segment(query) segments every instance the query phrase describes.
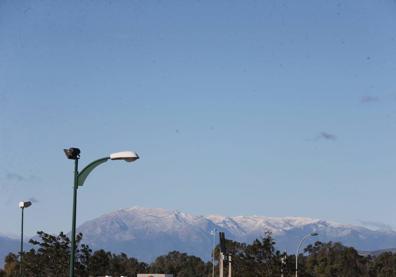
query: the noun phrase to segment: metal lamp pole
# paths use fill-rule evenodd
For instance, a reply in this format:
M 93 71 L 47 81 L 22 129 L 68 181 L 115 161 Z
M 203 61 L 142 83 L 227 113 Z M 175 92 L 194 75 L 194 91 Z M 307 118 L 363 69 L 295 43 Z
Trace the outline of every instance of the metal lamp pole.
M 76 148 L 70 148 L 68 149 L 64 149 L 67 158 L 75 161 L 74 170 L 73 200 L 72 215 L 71 245 L 70 259 L 69 276 L 74 277 L 75 258 L 76 246 L 75 237 L 76 239 L 76 222 L 77 200 L 77 193 L 78 187 L 83 185 L 88 175 L 99 165 L 110 160 L 122 160 L 130 162 L 140 159 L 137 153 L 129 151 L 120 152 L 111 154 L 109 157 L 105 157 L 94 161 L 89 164 L 80 172 L 78 170 L 78 161 L 80 157 L 80 149 Z
M 78 155 L 75 160 L 74 172 L 74 176 L 73 197 L 72 218 L 71 243 L 71 252 L 69 270 L 69 275 L 70 277 L 74 277 L 75 254 L 75 246 L 76 226 L 76 220 L 77 200 L 78 180 L 78 163 L 79 155 Z
M 217 231 L 217 230 L 215 227 L 211 232 L 211 234 L 213 237 L 212 254 L 212 277 L 214 277 L 215 271 L 215 267 L 214 263 L 215 259 L 215 239 Z
M 283 255 L 281 258 L 281 277 L 284 277 L 284 268 L 287 262 L 287 254 L 285 251 Z
M 296 257 L 295 272 L 295 277 L 298 277 L 298 257 L 300 248 L 305 239 L 306 239 L 311 236 L 318 236 L 318 233 L 314 232 L 312 233 L 310 233 L 304 236 L 301 240 L 298 246 L 296 253 Z
M 22 272 L 23 264 L 22 266 L 23 258 L 23 240 L 24 222 L 24 209 L 31 206 L 32 202 L 30 201 L 25 201 L 27 202 L 22 201 L 20 203 L 19 201 L 19 206 L 21 209 L 21 232 L 20 249 L 20 272 L 19 272 L 21 277 L 23 276 Z

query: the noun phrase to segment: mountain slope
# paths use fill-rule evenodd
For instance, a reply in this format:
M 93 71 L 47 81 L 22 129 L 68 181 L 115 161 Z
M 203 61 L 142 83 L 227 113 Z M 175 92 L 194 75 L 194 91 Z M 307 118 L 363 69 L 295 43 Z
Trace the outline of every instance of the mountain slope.
M 210 220 L 202 216 L 195 216 L 179 212 L 175 212 L 159 209 L 131 208 L 117 211 L 87 222 L 81 225 L 77 231 L 84 233 L 84 241 L 88 243 L 93 249 L 102 248 L 117 252 L 123 252 L 146 261 L 152 260 L 160 254 L 164 254 L 174 249 L 195 255 L 200 256 L 207 251 L 207 247 L 210 243 L 209 230 L 217 227 Z
M 4 263 L 4 259 L 10 252 L 17 253 L 19 250 L 20 245 L 20 241 L 16 239 L 12 238 L 2 235 L 0 235 L 0 267 L 2 267 Z
M 210 257 L 213 237 L 209 234 L 213 228 L 225 232 L 226 238 L 245 242 L 249 242 L 264 235 L 265 231 L 270 231 L 276 240 L 278 249 L 294 252 L 299 241 L 305 234 L 315 231 L 321 234 L 314 239 L 325 241 L 339 241 L 346 245 L 362 250 L 370 251 L 385 248 L 396 247 L 396 232 L 392 231 L 371 230 L 362 226 L 345 225 L 322 220 L 298 217 L 282 217 L 246 216 L 226 217 L 214 215 L 208 216 L 197 216 L 177 211 L 171 211 L 163 209 L 151 209 L 135 207 L 116 211 L 86 222 L 79 227 L 78 232 L 84 233 L 84 241 L 96 250 L 101 248 L 115 252 L 123 252 L 145 261 L 151 261 L 156 257 L 172 250 L 177 250 L 201 257 L 207 261 Z

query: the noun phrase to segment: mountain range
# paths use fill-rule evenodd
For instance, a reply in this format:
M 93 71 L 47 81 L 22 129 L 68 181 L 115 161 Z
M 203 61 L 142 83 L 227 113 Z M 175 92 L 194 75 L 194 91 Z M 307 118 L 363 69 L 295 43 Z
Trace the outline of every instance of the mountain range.
M 372 251 L 387 248 L 396 247 L 396 232 L 390 229 L 382 230 L 375 230 L 361 226 L 341 224 L 324 220 L 300 217 L 276 217 L 254 216 L 240 216 L 228 217 L 216 215 L 202 216 L 156 208 L 148 208 L 135 207 L 115 211 L 84 223 L 78 227 L 78 232 L 84 233 L 84 241 L 96 250 L 101 248 L 116 252 L 123 252 L 145 261 L 151 261 L 156 257 L 167 253 L 172 250 L 177 250 L 198 256 L 205 260 L 210 259 L 213 242 L 211 230 L 216 229 L 225 233 L 226 238 L 242 242 L 251 242 L 255 239 L 263 236 L 269 230 L 276 241 L 276 246 L 279 250 L 294 253 L 301 238 L 310 232 L 317 232 L 320 236 L 309 239 L 306 243 L 313 243 L 316 239 L 324 242 L 333 241 L 339 241 L 345 245 L 354 247 L 359 250 Z
M 298 243 L 302 237 L 311 232 L 316 232 L 320 235 L 307 240 L 304 246 L 317 240 L 325 242 L 336 241 L 363 251 L 375 251 L 381 249 L 396 248 L 396 232 L 390 229 L 376 230 L 362 226 L 341 224 L 324 220 L 300 217 L 237 216 L 231 217 L 216 215 L 203 216 L 157 208 L 132 207 L 115 211 L 86 222 L 80 225 L 76 230 L 83 233 L 83 242 L 89 244 L 92 249 L 103 249 L 117 253 L 123 252 L 140 260 L 149 262 L 159 256 L 175 250 L 198 256 L 205 260 L 210 259 L 213 242 L 211 231 L 215 229 L 224 232 L 227 239 L 250 243 L 255 239 L 263 236 L 267 230 L 271 232 L 276 242 L 277 249 L 291 253 L 295 253 Z M 0 258 L 3 262 L 5 254 L 11 251 L 16 252 L 19 244 L 19 240 L 0 236 Z M 219 236 L 215 236 L 216 244 Z

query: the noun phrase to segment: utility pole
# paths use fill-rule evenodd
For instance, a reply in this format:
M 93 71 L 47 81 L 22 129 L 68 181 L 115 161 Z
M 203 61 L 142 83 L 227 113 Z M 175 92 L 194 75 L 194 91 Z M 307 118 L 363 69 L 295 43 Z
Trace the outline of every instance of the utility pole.
M 231 275 L 232 269 L 232 264 L 231 266 L 232 262 L 231 255 L 228 255 L 228 277 L 232 277 L 232 273 Z
M 215 227 L 211 232 L 211 234 L 213 237 L 212 255 L 212 277 L 214 277 L 215 271 L 215 239 L 217 231 L 217 230 Z
M 219 269 L 219 277 L 224 277 L 224 255 L 221 251 L 220 253 Z
M 286 264 L 287 256 L 286 251 L 283 256 L 281 258 L 281 277 L 284 277 L 284 269 Z
M 226 253 L 227 253 L 226 248 L 226 242 L 224 232 L 219 232 L 220 251 L 219 268 L 219 277 L 224 277 L 224 261 Z

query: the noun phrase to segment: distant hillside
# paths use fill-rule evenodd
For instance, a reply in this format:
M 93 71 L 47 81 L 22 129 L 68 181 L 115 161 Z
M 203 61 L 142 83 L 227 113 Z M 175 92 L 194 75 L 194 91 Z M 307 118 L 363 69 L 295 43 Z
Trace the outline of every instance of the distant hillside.
M 374 251 L 359 251 L 359 254 L 363 256 L 378 256 L 382 254 L 387 252 L 396 253 L 396 248 L 390 248 L 388 249 L 382 249 Z
M 4 258 L 7 254 L 11 252 L 16 253 L 19 251 L 20 243 L 20 241 L 16 239 L 11 238 L 1 235 L 0 236 L 0 267 L 2 267 L 4 263 Z
M 94 249 L 105 249 L 117 253 L 122 252 L 146 262 L 151 261 L 160 255 L 176 250 L 198 256 L 205 260 L 210 259 L 213 238 L 209 232 L 214 229 L 225 232 L 226 238 L 243 242 L 249 242 L 264 235 L 265 231 L 270 231 L 277 242 L 276 246 L 279 250 L 294 253 L 300 239 L 305 235 L 311 232 L 318 232 L 320 236 L 307 240 L 305 244 L 312 243 L 316 240 L 340 242 L 347 246 L 351 246 L 361 251 L 361 255 L 377 255 L 385 251 L 396 251 L 396 232 L 392 230 L 373 230 L 360 226 L 340 224 L 323 220 L 299 217 L 283 217 L 243 216 L 227 217 L 216 215 L 207 216 L 193 215 L 177 211 L 134 207 L 116 211 L 86 222 L 78 227 L 78 232 L 84 233 L 84 242 L 89 244 Z M 0 266 L 2 266 L 5 256 L 10 252 L 17 253 L 19 248 L 19 240 L 0 235 Z M 25 246 L 27 250 L 29 246 Z
M 115 252 L 124 252 L 145 261 L 151 261 L 156 257 L 172 250 L 177 250 L 198 256 L 206 260 L 210 259 L 212 239 L 209 232 L 214 228 L 225 233 L 227 238 L 243 242 L 249 242 L 261 236 L 267 231 L 271 231 L 277 243 L 277 249 L 286 250 L 290 253 L 294 252 L 299 241 L 305 234 L 315 231 L 321 235 L 314 240 L 329 241 L 338 241 L 348 246 L 368 251 L 396 247 L 396 232 L 388 230 L 384 231 L 378 230 L 372 230 L 361 226 L 347 225 L 316 219 L 297 217 L 290 217 L 238 216 L 234 217 L 212 216 L 198 216 L 176 211 L 171 211 L 163 209 L 153 209 L 135 207 L 116 211 L 86 222 L 77 229 L 84 234 L 84 241 L 95 249 L 103 248 Z M 312 243 L 313 239 L 306 242 Z

